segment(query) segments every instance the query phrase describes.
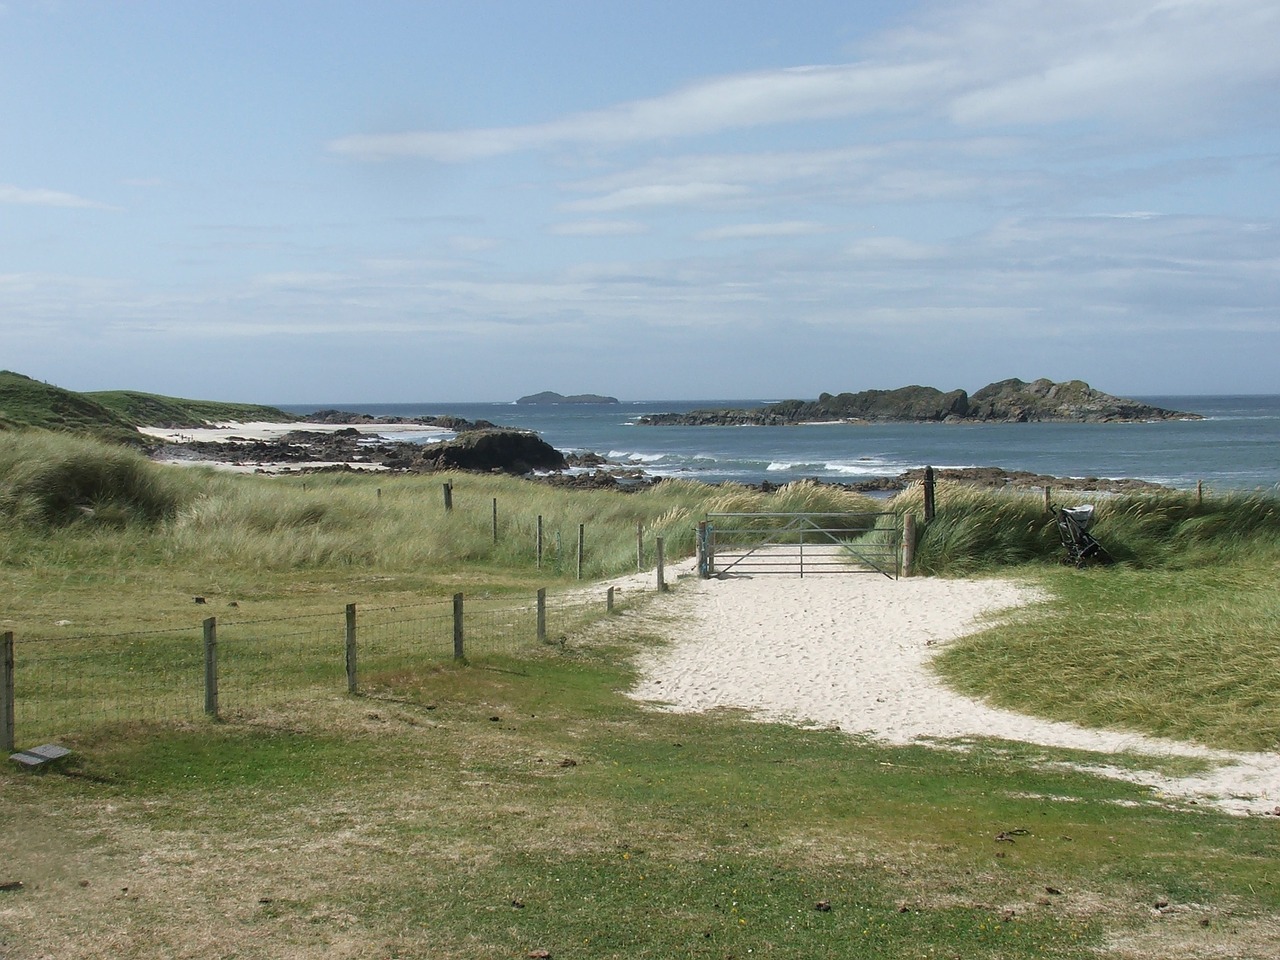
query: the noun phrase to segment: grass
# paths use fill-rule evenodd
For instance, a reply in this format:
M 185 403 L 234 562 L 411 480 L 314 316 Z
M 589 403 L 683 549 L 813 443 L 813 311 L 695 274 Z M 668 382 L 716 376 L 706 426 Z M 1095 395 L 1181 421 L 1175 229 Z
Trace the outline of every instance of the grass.
M 555 957 L 1263 957 L 1280 951 L 1276 821 L 1169 805 L 1143 788 L 1078 772 L 1080 753 L 977 740 L 962 750 L 878 746 L 836 732 L 754 723 L 732 712 L 702 716 L 649 712 L 625 697 L 635 656 L 675 630 L 659 601 L 586 626 L 566 624 L 564 644 L 479 655 L 465 667 L 437 660 L 391 663 L 364 697 L 347 697 L 338 682 L 309 682 L 228 710 L 223 721 L 106 719 L 73 732 L 71 764 L 39 774 L 0 768 L 0 881 L 24 887 L 0 892 L 0 957 L 524 957 L 543 949 Z M 71 653 L 60 619 L 70 619 L 86 654 L 102 632 L 188 630 L 208 611 L 191 600 L 204 595 L 227 620 L 308 617 L 351 601 L 370 606 L 424 603 L 459 590 L 503 600 L 545 585 L 573 589 L 577 527 L 587 525 L 589 578 L 635 570 L 636 523 L 678 556 L 702 513 L 735 510 L 865 511 L 862 497 L 801 484 L 772 495 L 665 483 L 641 494 L 567 492 L 501 477 L 454 475 L 454 512 L 442 508 L 439 477 L 234 477 L 133 463 L 96 493 L 81 483 L 63 513 L 8 507 L 0 538 L 4 630 Z M 941 666 L 964 689 L 1029 711 L 1219 743 L 1275 747 L 1275 507 L 1265 498 L 1117 498 L 1099 504 L 1098 534 L 1124 562 L 1083 571 L 1063 567 L 1040 500 L 939 488 L 939 520 L 923 531 L 918 558 L 927 569 L 1029 577 L 1055 599 L 951 648 Z M 81 476 L 75 451 L 44 437 L 45 451 L 0 459 L 0 503 L 15 504 L 33 460 Z M 160 509 L 125 507 L 153 481 L 167 492 Z M 532 548 L 537 516 L 543 516 L 549 549 L 539 570 Z M 916 509 L 914 490 L 890 504 L 897 511 Z M 492 541 L 492 499 L 499 499 L 499 543 Z
M 618 693 L 629 681 L 617 632 L 582 635 L 565 651 L 408 675 L 395 700 L 333 698 L 233 723 L 110 729 L 79 743 L 71 775 L 0 775 L 13 820 L 0 821 L 0 842 L 17 854 L 5 868 L 28 885 L 0 902 L 0 937 L 22 956 L 444 957 L 523 956 L 543 948 L 556 957 L 778 956 L 783 957 L 1094 957 L 1131 938 L 1155 938 L 1159 948 L 1127 956 L 1191 956 L 1227 940 L 1258 956 L 1274 941 L 1276 835 L 1271 822 L 1165 810 L 1136 787 L 1042 767 L 1016 748 L 978 745 L 971 753 L 870 746 L 834 733 L 708 717 L 645 713 Z
M 288 422 L 297 418 L 271 407 L 255 405 L 181 399 L 128 391 L 76 392 L 38 381 L 12 371 L 0 370 L 0 430 L 19 430 L 33 428 L 84 435 L 119 444 L 138 446 L 143 442 L 136 428 L 143 426 L 201 426 L 211 422 L 264 420 Z
M 1273 666 L 1280 654 L 1280 602 L 1275 589 L 1276 553 L 1191 572 L 1179 570 L 1095 569 L 1072 576 L 1043 575 L 1042 581 L 1055 595 L 1054 605 L 1028 611 L 1011 623 L 947 649 L 935 664 L 954 687 L 1002 706 L 1090 726 L 1127 729 L 1229 749 L 1280 750 L 1280 704 Z
M 102 405 L 136 426 L 177 428 L 205 426 L 212 423 L 265 421 L 275 423 L 287 423 L 298 419 L 296 415 L 286 413 L 272 406 L 184 399 L 131 391 L 100 391 L 83 394 L 87 398 Z
M 1092 531 L 1117 561 L 1125 567 L 1149 570 L 1195 570 L 1252 558 L 1270 558 L 1280 546 L 1280 501 L 1273 493 L 1233 493 L 1200 497 L 1190 492 L 1168 491 L 1153 494 L 1073 497 L 1071 503 L 1092 502 L 1096 508 Z M 995 571 L 1003 568 L 1060 562 L 1063 555 L 1053 516 L 1045 510 L 1043 496 L 1030 492 L 996 492 L 950 483 L 937 484 L 935 519 L 919 531 L 916 558 L 917 573 L 952 575 Z M 923 518 L 923 487 L 917 483 L 893 500 L 894 510 Z

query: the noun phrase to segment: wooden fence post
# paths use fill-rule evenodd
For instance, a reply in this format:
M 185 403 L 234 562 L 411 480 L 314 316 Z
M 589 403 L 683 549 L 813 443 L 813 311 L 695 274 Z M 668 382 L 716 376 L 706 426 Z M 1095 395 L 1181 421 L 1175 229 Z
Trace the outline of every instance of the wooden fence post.
M 926 466 L 924 478 L 924 518 L 926 523 L 934 520 L 935 510 L 935 481 L 934 470 L 932 466 Z
M 540 571 L 542 567 L 544 534 L 543 519 L 542 515 L 538 515 L 536 529 L 536 551 L 537 567 Z
M 219 710 L 218 705 L 217 643 L 216 636 L 216 617 L 210 617 L 203 621 L 204 649 L 205 713 L 212 717 L 217 718 Z
M 15 647 L 14 632 L 4 632 L 0 645 L 0 710 L 0 750 L 7 754 L 15 751 L 15 684 L 14 680 L 15 668 Z
M 492 502 L 492 539 L 495 546 L 498 542 L 498 499 L 495 497 Z
M 1044 494 L 1045 510 L 1047 514 L 1052 512 L 1052 487 L 1047 484 L 1044 489 Z
M 454 656 L 455 660 L 464 660 L 464 639 L 463 618 L 464 596 L 461 592 L 453 595 L 453 624 Z
M 656 563 L 656 579 L 658 592 L 662 592 L 666 590 L 664 565 L 664 537 L 657 537 L 655 541 Z
M 541 643 L 545 643 L 547 638 L 546 613 L 546 588 L 540 588 L 537 592 L 537 640 Z
M 611 586 L 607 588 L 606 597 L 606 613 L 611 614 L 614 612 L 614 603 L 615 587 Z
M 1203 480 L 1197 480 L 1197 506 L 1203 506 Z
M 447 482 L 442 484 L 444 508 L 446 512 L 451 512 L 453 506 L 452 499 L 452 482 Z
M 577 553 L 577 579 L 581 580 L 583 577 L 583 567 L 585 544 L 585 524 L 579 524 L 578 532 Z
M 904 517 L 903 550 L 903 563 L 904 575 L 908 577 L 912 575 L 916 542 L 916 529 L 915 518 L 913 514 L 907 513 Z
M 357 649 L 356 618 L 356 605 L 352 603 L 346 606 L 345 657 L 348 690 L 349 694 L 354 695 L 358 694 Z

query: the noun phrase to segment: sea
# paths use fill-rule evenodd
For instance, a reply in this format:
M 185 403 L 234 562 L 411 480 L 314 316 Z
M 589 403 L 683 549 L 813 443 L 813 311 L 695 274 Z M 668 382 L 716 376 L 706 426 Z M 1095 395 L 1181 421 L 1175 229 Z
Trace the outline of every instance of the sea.
M 636 421 L 644 414 L 762 406 L 770 399 L 624 401 L 617 404 L 526 405 L 509 402 L 333 403 L 279 406 L 300 415 L 333 408 L 378 416 L 409 417 L 451 415 L 531 430 L 562 452 L 593 452 L 656 477 L 679 477 L 707 482 L 784 483 L 809 477 L 836 483 L 895 476 L 914 468 L 996 467 L 1058 477 L 1134 478 L 1180 489 L 1193 489 L 1201 482 L 1210 490 L 1280 492 L 1280 395 L 1134 397 L 1165 409 L 1199 414 L 1205 419 L 1131 423 L 942 424 L 938 423 L 813 424 L 781 427 L 745 426 L 641 426 Z M 424 443 L 439 439 L 438 433 L 417 438 Z

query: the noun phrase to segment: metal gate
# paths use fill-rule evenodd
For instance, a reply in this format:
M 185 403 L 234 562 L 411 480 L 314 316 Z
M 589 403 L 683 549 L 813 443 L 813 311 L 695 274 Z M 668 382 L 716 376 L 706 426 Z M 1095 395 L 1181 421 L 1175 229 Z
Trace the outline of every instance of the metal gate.
M 901 572 L 901 543 L 896 514 L 889 512 L 875 513 L 711 513 L 699 528 L 699 569 L 704 578 L 730 573 L 810 575 L 825 573 L 879 573 L 896 580 Z

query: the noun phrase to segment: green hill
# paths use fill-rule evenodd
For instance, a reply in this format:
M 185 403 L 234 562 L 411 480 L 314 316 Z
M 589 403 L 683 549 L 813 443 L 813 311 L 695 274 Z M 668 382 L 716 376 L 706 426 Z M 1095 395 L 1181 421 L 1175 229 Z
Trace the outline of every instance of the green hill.
M 274 422 L 290 422 L 300 418 L 269 406 L 182 399 L 131 391 L 102 391 L 87 393 L 83 395 L 123 417 L 134 426 L 154 426 L 174 428 L 207 426 L 212 423 L 232 421 L 239 422 L 265 421 Z
M 227 420 L 243 421 L 262 420 L 285 422 L 296 420 L 295 416 L 266 406 L 179 399 L 128 391 L 79 393 L 41 382 L 11 371 L 0 371 L 0 429 L 33 428 L 83 433 L 114 442 L 136 444 L 143 442 L 136 428 L 140 426 L 196 427 Z
M 83 394 L 70 391 L 8 371 L 0 371 L 0 418 L 6 428 L 31 427 L 85 433 L 119 442 L 131 439 L 136 443 L 137 435 L 135 425 L 120 414 Z

